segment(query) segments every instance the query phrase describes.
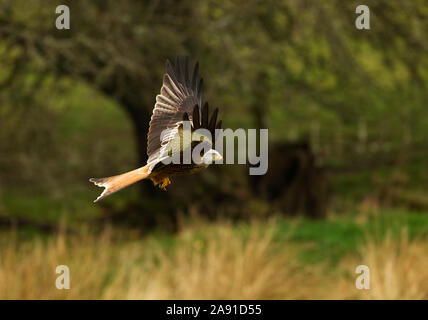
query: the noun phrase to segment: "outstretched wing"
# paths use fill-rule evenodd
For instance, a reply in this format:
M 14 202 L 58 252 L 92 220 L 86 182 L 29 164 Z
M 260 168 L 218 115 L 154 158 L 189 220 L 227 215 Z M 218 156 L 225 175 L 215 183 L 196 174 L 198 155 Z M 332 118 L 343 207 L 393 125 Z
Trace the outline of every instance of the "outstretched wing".
M 199 105 L 194 106 L 192 114 L 190 115 L 186 112 L 183 113 L 182 120 L 178 124 L 177 128 L 169 141 L 161 147 L 158 158 L 149 163 L 150 165 L 150 170 L 160 169 L 163 165 L 161 161 L 169 157 L 175 157 L 188 148 L 192 149 L 200 143 L 207 143 L 211 148 L 215 149 L 215 143 L 218 137 L 218 133 L 215 129 L 221 129 L 222 121 L 217 121 L 218 112 L 218 108 L 215 109 L 210 118 L 209 115 L 209 110 L 208 103 L 205 104 L 201 111 Z M 197 137 L 195 137 L 195 131 L 199 129 L 205 129 L 205 131 L 197 131 L 198 133 Z M 185 122 L 189 123 L 189 126 L 185 126 Z M 190 132 L 185 133 L 186 130 L 190 130 Z
M 197 112 L 199 117 L 201 102 L 203 82 L 202 78 L 197 85 L 199 64 L 195 63 L 192 79 L 190 79 L 189 72 L 189 60 L 187 56 L 185 59 L 184 72 L 181 71 L 181 64 L 178 55 L 176 61 L 176 75 L 169 61 L 166 62 L 166 73 L 163 78 L 163 83 L 160 94 L 156 98 L 156 102 L 151 119 L 149 128 L 147 152 L 148 156 L 148 163 L 156 162 L 162 155 L 162 148 L 167 145 L 169 141 L 177 135 L 179 126 L 183 120 L 183 114 L 192 112 L 197 105 Z
M 192 113 L 190 116 L 186 111 L 183 115 L 183 121 L 191 121 L 191 130 L 193 131 L 201 128 L 206 129 L 211 133 L 209 139 L 213 149 L 215 146 L 215 142 L 218 136 L 215 130 L 217 129 L 221 129 L 222 121 L 217 121 L 218 113 L 218 108 L 215 109 L 210 118 L 209 115 L 209 107 L 207 101 L 202 108 L 201 112 L 199 112 L 200 109 L 198 105 L 195 105 Z

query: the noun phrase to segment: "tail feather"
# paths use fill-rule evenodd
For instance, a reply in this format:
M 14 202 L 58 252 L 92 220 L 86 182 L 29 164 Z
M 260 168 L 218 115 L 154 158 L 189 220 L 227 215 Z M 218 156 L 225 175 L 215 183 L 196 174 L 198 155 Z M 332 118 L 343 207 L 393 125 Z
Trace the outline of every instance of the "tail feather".
M 134 183 L 143 179 L 147 178 L 149 175 L 149 166 L 145 166 L 140 168 L 118 175 L 110 177 L 100 178 L 92 178 L 88 180 L 96 185 L 96 186 L 103 187 L 105 188 L 101 194 L 94 202 L 96 202 Z

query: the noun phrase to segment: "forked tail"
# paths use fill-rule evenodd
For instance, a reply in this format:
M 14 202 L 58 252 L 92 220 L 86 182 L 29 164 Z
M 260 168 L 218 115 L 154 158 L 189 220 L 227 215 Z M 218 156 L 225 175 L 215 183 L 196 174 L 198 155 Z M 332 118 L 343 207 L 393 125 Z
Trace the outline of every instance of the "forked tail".
M 118 175 L 110 177 L 100 178 L 92 178 L 88 180 L 93 183 L 97 186 L 105 188 L 101 195 L 93 202 L 96 202 L 124 188 L 136 182 L 146 178 L 149 176 L 149 166 L 145 166 L 140 168 Z

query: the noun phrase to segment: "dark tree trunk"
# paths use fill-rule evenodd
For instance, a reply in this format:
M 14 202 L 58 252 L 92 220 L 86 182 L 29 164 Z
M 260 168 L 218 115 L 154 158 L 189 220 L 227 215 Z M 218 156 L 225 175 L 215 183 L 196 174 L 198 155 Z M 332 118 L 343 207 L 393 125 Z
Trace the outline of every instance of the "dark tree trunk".
M 287 214 L 291 214 L 304 213 L 309 216 L 314 217 L 321 217 L 325 216 L 327 203 L 327 183 L 325 174 L 323 169 L 316 166 L 315 156 L 312 152 L 309 143 L 302 143 L 270 144 L 269 153 L 269 163 L 268 172 L 263 176 L 249 176 L 252 191 L 254 196 L 261 197 L 270 202 L 281 211 Z M 261 70 L 257 75 L 257 85 L 253 91 L 253 97 L 252 112 L 255 125 L 257 129 L 267 128 L 266 119 L 269 110 L 266 105 L 271 88 L 268 74 Z M 258 147 L 261 141 L 257 141 Z
M 262 197 L 285 214 L 295 214 L 302 213 L 308 216 L 316 218 L 321 218 L 325 216 L 328 202 L 328 185 L 325 173 L 323 169 L 316 165 L 315 158 L 307 142 L 291 144 L 291 143 L 272 145 L 269 149 L 269 168 L 267 174 L 263 176 L 250 176 L 250 181 L 254 194 L 262 195 Z

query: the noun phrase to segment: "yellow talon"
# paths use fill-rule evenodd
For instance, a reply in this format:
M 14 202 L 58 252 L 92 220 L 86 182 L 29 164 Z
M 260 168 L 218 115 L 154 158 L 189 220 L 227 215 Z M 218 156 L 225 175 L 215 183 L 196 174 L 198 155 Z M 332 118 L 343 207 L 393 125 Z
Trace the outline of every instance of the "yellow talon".
M 166 186 L 168 186 L 171 182 L 169 178 L 164 178 L 162 181 L 162 182 L 160 186 L 161 189 L 165 191 L 166 191 Z

